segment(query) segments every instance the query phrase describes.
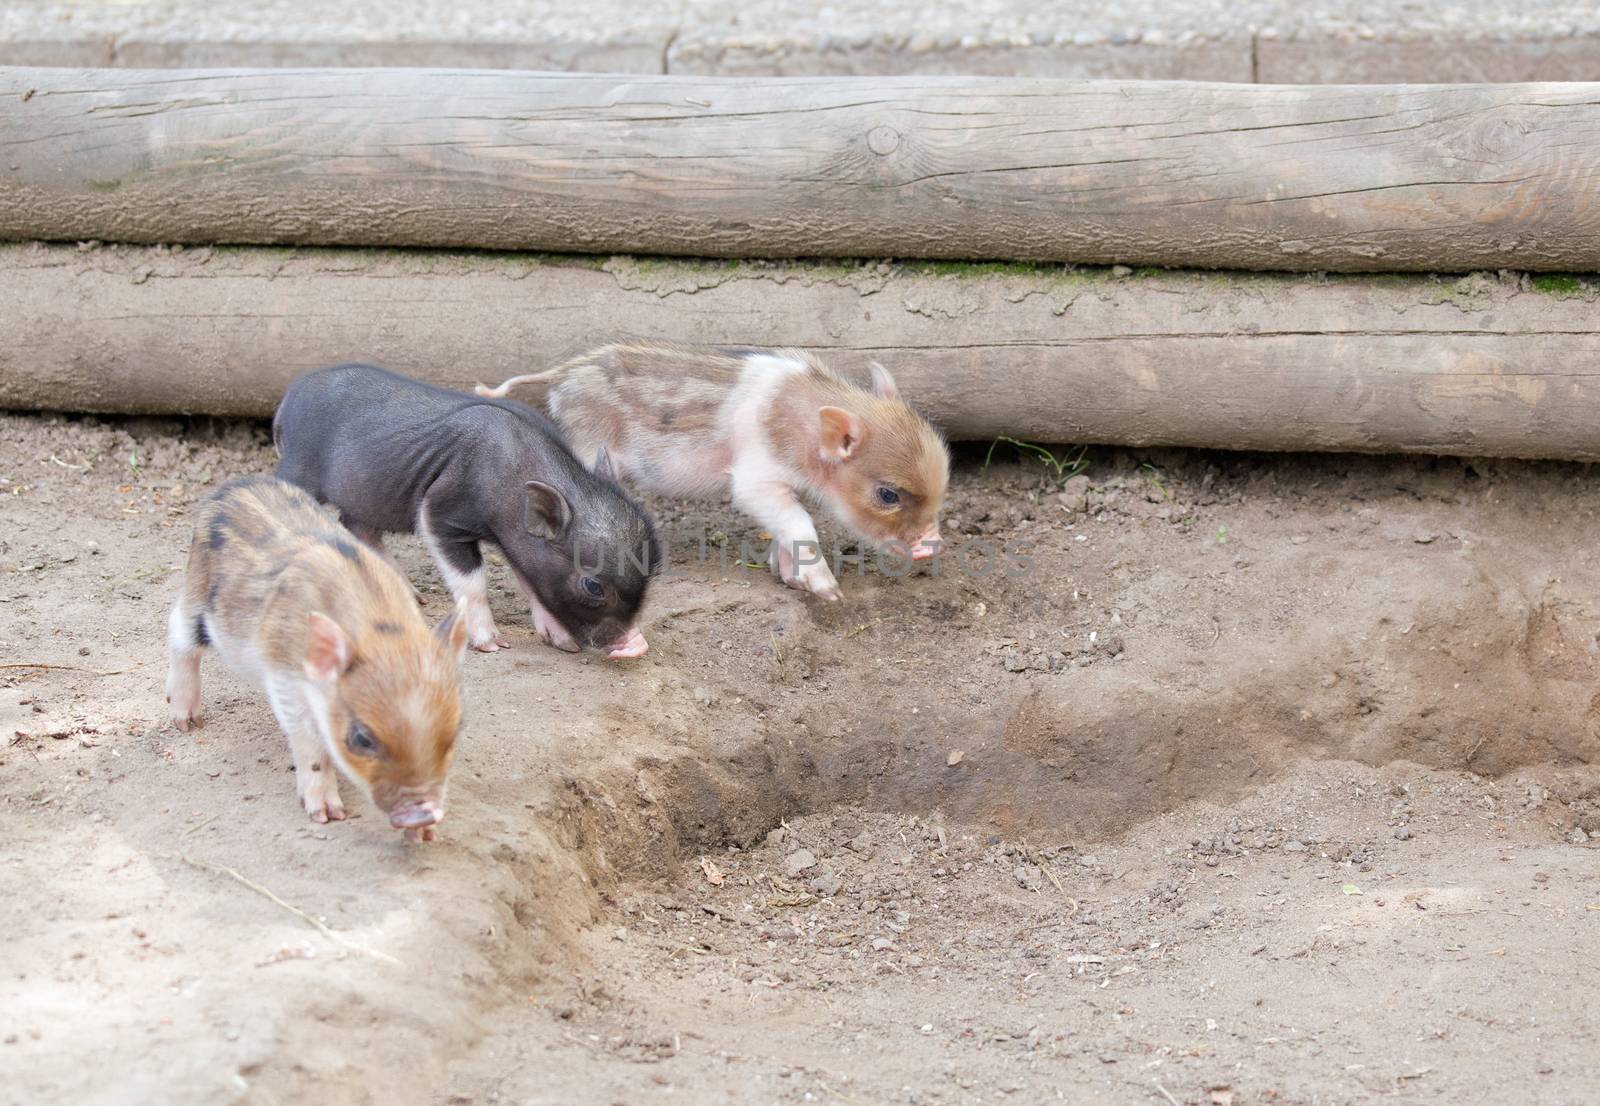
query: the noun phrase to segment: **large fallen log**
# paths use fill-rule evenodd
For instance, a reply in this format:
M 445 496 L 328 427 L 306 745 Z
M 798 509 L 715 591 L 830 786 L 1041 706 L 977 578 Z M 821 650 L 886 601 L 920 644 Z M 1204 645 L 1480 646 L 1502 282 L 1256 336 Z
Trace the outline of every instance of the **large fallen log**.
M 909 397 L 954 437 L 1260 449 L 1393 451 L 1600 460 L 1600 292 L 1567 277 L 1348 277 L 1155 273 L 1125 276 L 1054 266 L 716 263 L 338 250 L 112 248 L 0 246 L 0 407 L 112 412 L 266 416 L 294 375 L 323 363 L 366 358 L 455 387 L 523 372 L 627 334 L 688 342 L 798 345 L 863 378 L 872 357 L 892 367 Z
M 1600 269 L 1600 85 L 1280 86 L 945 77 L 724 79 L 430 70 L 149 71 L 0 69 L 0 239 L 431 246 L 742 257 L 844 256 L 1062 260 L 1228 268 L 1326 270 Z

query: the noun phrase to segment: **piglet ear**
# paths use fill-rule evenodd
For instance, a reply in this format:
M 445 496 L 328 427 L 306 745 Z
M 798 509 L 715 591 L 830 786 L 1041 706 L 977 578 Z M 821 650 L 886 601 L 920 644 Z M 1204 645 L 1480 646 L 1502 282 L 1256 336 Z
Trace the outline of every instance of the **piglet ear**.
M 565 498 L 551 485 L 538 481 L 528 481 L 526 485 L 525 526 L 528 533 L 547 540 L 559 540 L 571 521 L 571 510 Z
M 862 421 L 854 414 L 844 409 L 831 406 L 825 406 L 819 409 L 820 430 L 820 454 L 825 461 L 840 462 L 848 460 L 859 450 L 863 433 Z
M 600 478 L 611 481 L 616 481 L 616 472 L 609 453 L 604 447 L 598 451 L 593 467 L 593 473 Z
M 311 612 L 308 616 L 308 634 L 303 669 L 308 679 L 318 683 L 333 683 L 349 668 L 353 653 L 349 638 L 338 624 L 320 612 Z
M 889 371 L 878 361 L 874 360 L 869 363 L 874 394 L 885 399 L 895 399 L 899 398 L 898 386 Z
M 434 631 L 436 637 L 449 655 L 458 663 L 463 659 L 468 641 L 467 628 L 467 600 L 458 600 L 451 612 L 438 624 Z

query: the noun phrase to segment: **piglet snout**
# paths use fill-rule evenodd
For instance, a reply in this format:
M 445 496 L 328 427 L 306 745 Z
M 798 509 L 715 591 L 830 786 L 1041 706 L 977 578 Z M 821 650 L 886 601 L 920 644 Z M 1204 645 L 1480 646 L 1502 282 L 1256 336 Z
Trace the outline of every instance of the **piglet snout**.
M 626 632 L 609 646 L 608 655 L 610 659 L 630 659 L 644 655 L 648 649 L 648 645 L 641 631 L 636 627 L 630 627 Z
M 438 801 L 432 799 L 407 803 L 389 811 L 391 824 L 394 828 L 406 830 L 417 830 L 435 825 L 442 821 L 444 812 L 442 806 Z
M 936 555 L 943 540 L 936 525 L 923 534 L 912 548 L 911 557 L 913 561 L 929 559 Z

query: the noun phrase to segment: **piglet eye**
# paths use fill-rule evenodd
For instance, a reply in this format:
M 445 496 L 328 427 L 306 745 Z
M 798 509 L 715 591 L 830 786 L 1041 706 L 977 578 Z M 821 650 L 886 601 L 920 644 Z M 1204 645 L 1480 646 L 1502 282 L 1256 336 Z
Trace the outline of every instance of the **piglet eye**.
M 901 499 L 900 493 L 893 488 L 886 486 L 879 486 L 876 491 L 877 501 L 884 506 L 895 506 L 899 504 Z
M 352 723 L 347 739 L 347 746 L 352 752 L 365 756 L 375 756 L 379 751 L 379 746 L 375 738 L 359 723 Z
M 581 579 L 580 584 L 586 594 L 593 598 L 603 598 L 605 591 L 604 584 L 592 577 L 586 576 Z

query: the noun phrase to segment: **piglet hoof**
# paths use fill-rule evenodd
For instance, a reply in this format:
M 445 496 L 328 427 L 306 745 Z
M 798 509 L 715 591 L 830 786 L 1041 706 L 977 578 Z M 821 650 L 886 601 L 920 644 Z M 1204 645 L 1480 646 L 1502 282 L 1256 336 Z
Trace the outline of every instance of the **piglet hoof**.
M 403 831 L 404 839 L 409 843 L 420 843 L 436 841 L 436 832 L 433 826 L 409 828 Z
M 792 587 L 808 591 L 822 599 L 829 601 L 836 601 L 843 597 L 837 581 L 824 565 L 819 570 L 802 571 L 794 577 L 784 580 Z
M 535 605 L 532 611 L 533 628 L 540 642 L 570 653 L 582 652 L 582 646 L 552 617 L 539 606 Z
M 474 650 L 485 653 L 492 653 L 502 649 L 510 649 L 509 643 L 504 638 L 494 637 L 482 642 L 476 643 L 472 646 Z
M 320 824 L 344 820 L 346 813 L 338 793 L 337 784 L 331 772 L 325 768 L 319 772 L 313 772 L 311 782 L 302 789 L 302 803 L 311 819 Z
M 201 697 L 195 684 L 191 684 L 187 688 L 180 686 L 176 691 L 167 693 L 166 700 L 169 706 L 169 716 L 175 727 L 181 732 L 190 732 L 203 726 Z
M 341 821 L 346 819 L 346 814 L 341 802 L 336 797 L 332 800 L 327 802 L 315 803 L 309 799 L 305 801 L 305 806 L 312 821 L 322 825 L 332 821 Z

